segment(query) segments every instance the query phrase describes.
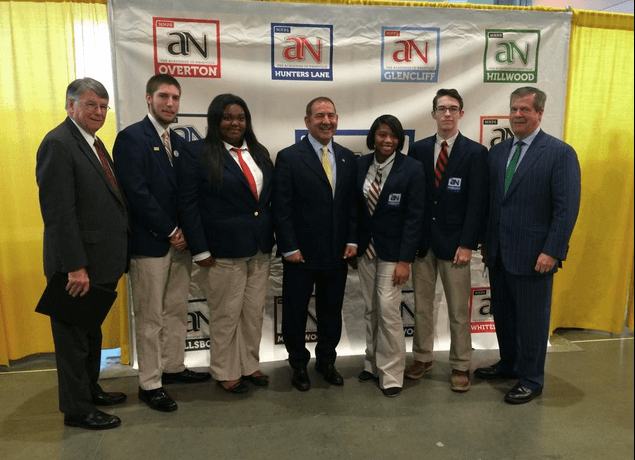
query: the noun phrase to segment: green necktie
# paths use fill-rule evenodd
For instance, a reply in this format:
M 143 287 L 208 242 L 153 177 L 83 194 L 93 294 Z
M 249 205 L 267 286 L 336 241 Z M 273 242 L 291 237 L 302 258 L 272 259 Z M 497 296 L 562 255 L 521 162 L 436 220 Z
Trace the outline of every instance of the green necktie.
M 505 194 L 506 194 L 510 185 L 517 166 L 520 155 L 521 149 L 524 142 L 520 141 L 517 144 L 516 149 L 506 171 L 505 182 Z

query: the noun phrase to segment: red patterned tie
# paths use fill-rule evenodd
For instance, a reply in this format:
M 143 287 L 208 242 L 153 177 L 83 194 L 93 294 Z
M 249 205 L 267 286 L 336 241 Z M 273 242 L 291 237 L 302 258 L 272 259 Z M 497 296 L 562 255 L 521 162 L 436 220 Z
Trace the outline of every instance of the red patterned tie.
M 116 191 L 121 198 L 121 192 L 120 190 L 113 172 L 107 160 L 107 155 L 103 146 L 100 140 L 96 137 L 94 144 L 96 150 L 101 163 L 109 180 Z
M 242 156 L 242 150 L 239 148 L 232 148 L 231 150 L 237 153 L 238 157 L 238 161 L 243 172 L 246 178 L 250 188 L 257 201 L 258 199 L 258 193 L 256 183 L 254 178 L 247 164 L 244 160 Z
M 443 175 L 445 172 L 448 161 L 448 145 L 446 141 L 442 141 L 441 147 L 435 168 L 435 186 L 438 188 L 442 179 Z

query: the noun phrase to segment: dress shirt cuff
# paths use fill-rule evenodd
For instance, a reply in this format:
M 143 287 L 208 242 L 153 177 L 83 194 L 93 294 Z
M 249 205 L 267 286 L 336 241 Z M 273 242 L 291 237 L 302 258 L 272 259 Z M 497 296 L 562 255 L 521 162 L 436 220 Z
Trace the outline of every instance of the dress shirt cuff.
M 178 228 L 178 227 L 179 226 L 175 227 L 173 231 L 168 235 L 168 238 L 170 238 L 177 232 Z
M 198 262 L 206 259 L 210 257 L 211 257 L 211 253 L 208 251 L 206 251 L 195 255 L 193 255 L 192 259 L 194 262 Z
M 358 247 L 358 244 L 354 243 L 347 243 L 347 246 L 352 246 L 356 248 Z
M 296 250 L 284 253 L 281 254 L 286 258 L 300 251 L 299 249 Z

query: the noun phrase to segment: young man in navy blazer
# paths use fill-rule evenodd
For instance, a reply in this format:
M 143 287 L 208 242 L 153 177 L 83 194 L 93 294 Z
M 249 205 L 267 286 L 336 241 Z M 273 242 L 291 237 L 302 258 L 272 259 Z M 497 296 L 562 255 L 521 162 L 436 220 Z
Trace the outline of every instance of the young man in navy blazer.
M 172 76 L 155 74 L 146 84 L 146 99 L 149 113 L 143 120 L 128 127 L 119 133 L 114 144 L 113 155 L 116 172 L 130 206 L 132 233 L 130 241 L 131 259 L 130 275 L 135 321 L 136 344 L 139 367 L 139 398 L 153 409 L 166 412 L 177 410 L 177 404 L 163 389 L 163 383 L 195 383 L 211 379 L 211 374 L 192 371 L 184 367 L 184 351 L 187 328 L 187 311 L 191 264 L 191 256 L 177 220 L 178 208 L 177 184 L 173 164 L 177 162 L 185 141 L 169 127 L 178 114 L 181 92 L 180 84 Z
M 278 153 L 274 173 L 273 211 L 278 248 L 283 256 L 283 314 L 282 329 L 285 345 L 289 354 L 289 363 L 293 369 L 292 384 L 301 391 L 310 390 L 310 381 L 307 371 L 310 354 L 305 345 L 305 334 L 308 306 L 315 285 L 318 341 L 316 348 L 316 370 L 324 376 L 325 380 L 334 385 L 343 385 L 343 378 L 334 365 L 336 358 L 336 347 L 340 339 L 342 324 L 341 312 L 347 275 L 346 259 L 356 256 L 357 228 L 354 195 L 357 168 L 354 153 L 332 141 L 339 123 L 334 104 L 328 97 L 318 97 L 307 104 L 305 124 L 309 132 L 302 140 Z
M 414 143 L 409 149 L 408 155 L 421 161 L 424 166 L 426 181 L 426 201 L 424 221 L 417 258 L 413 266 L 413 284 L 415 296 L 415 332 L 413 340 L 414 363 L 406 369 L 405 377 L 412 379 L 420 378 L 433 367 L 434 323 L 434 304 L 437 275 L 441 277 L 447 301 L 451 335 L 450 362 L 452 369 L 450 384 L 453 391 L 464 392 L 470 389 L 470 370 L 472 352 L 469 310 L 469 298 L 471 290 L 470 262 L 473 250 L 477 249 L 486 214 L 488 193 L 487 148 L 463 136 L 459 131 L 459 122 L 464 115 L 462 98 L 456 89 L 440 89 L 433 100 L 432 116 L 437 124 L 437 134 Z
M 571 146 L 543 132 L 540 126 L 546 100 L 545 93 L 534 87 L 520 87 L 512 93 L 510 99 L 510 124 L 514 137 L 492 147 L 489 156 L 491 185 L 489 213 L 485 251 L 491 282 L 491 301 L 500 353 L 500 361 L 492 366 L 475 369 L 475 376 L 486 379 L 517 378 L 518 382 L 505 396 L 504 400 L 511 404 L 527 403 L 542 393 L 544 382 L 544 368 L 549 334 L 553 276 L 567 255 L 569 240 L 577 218 L 580 202 L 580 170 L 577 154 Z

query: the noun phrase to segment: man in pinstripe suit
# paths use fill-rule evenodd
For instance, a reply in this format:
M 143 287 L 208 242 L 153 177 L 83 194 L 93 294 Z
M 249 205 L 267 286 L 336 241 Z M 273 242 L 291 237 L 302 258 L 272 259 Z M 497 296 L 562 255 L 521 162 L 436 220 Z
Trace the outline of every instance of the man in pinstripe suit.
M 578 213 L 580 201 L 580 168 L 576 153 L 571 146 L 543 132 L 540 127 L 546 96 L 544 92 L 532 87 L 523 87 L 512 92 L 510 100 L 510 124 L 514 137 L 495 146 L 490 151 L 490 211 L 486 244 L 486 259 L 491 279 L 491 301 L 500 352 L 500 361 L 492 366 L 476 369 L 475 376 L 486 379 L 517 378 L 518 382 L 505 396 L 505 401 L 512 404 L 527 403 L 542 393 L 544 382 L 544 369 L 549 331 L 553 276 L 567 255 L 569 241 Z

